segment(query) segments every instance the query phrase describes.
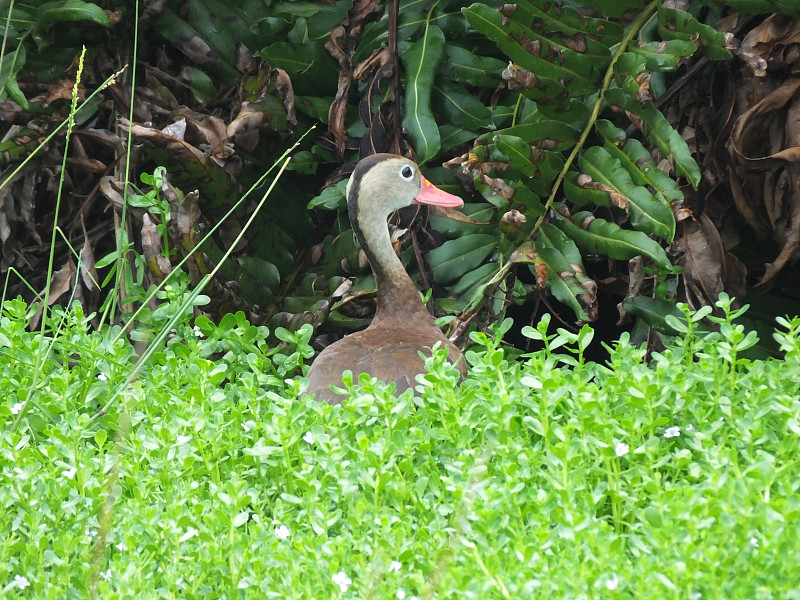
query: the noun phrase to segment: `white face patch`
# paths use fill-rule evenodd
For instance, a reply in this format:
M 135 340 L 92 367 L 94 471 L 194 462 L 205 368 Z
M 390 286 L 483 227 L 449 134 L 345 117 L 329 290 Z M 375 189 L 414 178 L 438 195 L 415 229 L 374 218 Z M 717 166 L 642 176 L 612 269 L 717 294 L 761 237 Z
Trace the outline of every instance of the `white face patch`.
M 356 173 L 357 177 L 348 182 L 348 205 L 355 208 L 357 221 L 363 232 L 373 228 L 383 230 L 386 226 L 386 219 L 391 212 L 412 204 L 421 189 L 421 174 L 419 169 L 413 162 L 398 156 L 374 162 L 367 170 Z M 358 198 L 350 197 L 357 194 Z

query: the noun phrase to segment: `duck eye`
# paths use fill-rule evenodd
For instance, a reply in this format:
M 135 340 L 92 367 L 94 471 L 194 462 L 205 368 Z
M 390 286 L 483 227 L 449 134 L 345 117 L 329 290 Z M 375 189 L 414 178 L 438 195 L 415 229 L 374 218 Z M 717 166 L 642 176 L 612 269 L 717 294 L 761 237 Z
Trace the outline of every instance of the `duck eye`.
M 403 179 L 407 180 L 411 180 L 413 176 L 413 170 L 411 166 L 407 165 L 406 165 L 402 167 L 400 171 L 400 175 Z

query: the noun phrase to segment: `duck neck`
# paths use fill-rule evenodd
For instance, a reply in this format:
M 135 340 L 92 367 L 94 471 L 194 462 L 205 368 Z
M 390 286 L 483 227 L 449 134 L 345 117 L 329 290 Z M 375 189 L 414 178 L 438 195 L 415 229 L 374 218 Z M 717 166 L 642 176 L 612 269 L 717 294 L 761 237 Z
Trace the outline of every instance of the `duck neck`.
M 369 261 L 375 276 L 377 291 L 377 307 L 373 325 L 389 318 L 401 319 L 425 317 L 430 319 L 431 317 L 421 300 L 417 290 L 392 246 L 385 215 L 368 215 L 360 214 L 355 227 L 356 233 Z

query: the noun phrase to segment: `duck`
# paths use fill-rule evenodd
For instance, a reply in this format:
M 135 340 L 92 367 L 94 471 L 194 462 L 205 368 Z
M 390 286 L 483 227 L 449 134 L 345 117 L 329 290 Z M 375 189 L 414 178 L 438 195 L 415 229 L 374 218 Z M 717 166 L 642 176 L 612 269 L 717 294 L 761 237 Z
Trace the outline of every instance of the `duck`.
M 306 391 L 317 401 L 340 405 L 345 397 L 334 392 L 330 386 L 342 387 L 342 375 L 345 370 L 351 370 L 354 382 L 362 372 L 387 383 L 394 382 L 397 395 L 414 386 L 417 375 L 426 371 L 420 351 L 430 356 L 432 347 L 438 344 L 448 349 L 448 360 L 458 368 L 463 379 L 466 369 L 460 351 L 442 332 L 423 303 L 415 286 L 392 246 L 387 220 L 393 211 L 415 204 L 457 208 L 463 206 L 462 199 L 438 188 L 427 180 L 416 163 L 400 155 L 377 153 L 361 159 L 357 164 L 346 187 L 348 215 L 356 237 L 368 260 L 376 281 L 377 297 L 376 312 L 370 325 L 365 329 L 351 334 L 326 347 L 314 360 L 307 374 L 308 384 Z

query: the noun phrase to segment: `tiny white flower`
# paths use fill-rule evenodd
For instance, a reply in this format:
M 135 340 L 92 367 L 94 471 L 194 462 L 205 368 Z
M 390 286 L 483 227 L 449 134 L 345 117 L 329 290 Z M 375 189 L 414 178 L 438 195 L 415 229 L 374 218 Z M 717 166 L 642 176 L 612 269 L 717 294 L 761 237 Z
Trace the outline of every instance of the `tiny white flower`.
M 118 550 L 123 552 L 129 550 L 124 542 L 121 542 L 117 544 L 116 547 Z
M 242 423 L 242 426 L 245 432 L 249 432 L 250 430 L 250 425 L 249 427 L 248 423 Z
M 62 471 L 62 476 L 66 477 L 68 479 L 72 480 L 75 476 L 77 472 L 77 471 L 76 467 L 72 467 L 68 470 Z
M 304 436 L 303 439 L 306 443 L 311 444 L 315 443 L 315 438 L 312 432 L 308 431 Z
M 191 439 L 191 436 L 187 435 L 179 435 L 178 434 L 177 439 L 178 444 L 183 444 L 187 442 Z
M 25 589 L 25 588 L 30 586 L 30 583 L 25 576 L 15 575 L 14 580 L 14 584 L 21 590 Z
M 335 584 L 339 586 L 341 592 L 346 592 L 348 588 L 352 583 L 352 580 L 343 572 L 341 571 L 332 575 L 332 579 Z
M 612 591 L 617 589 L 619 581 L 617 575 L 613 575 L 607 579 L 605 585 L 608 590 Z
M 106 582 L 110 581 L 111 577 L 111 569 L 109 568 L 108 570 L 104 572 L 100 571 L 100 575 Z
M 759 546 L 759 540 L 755 537 L 751 537 L 749 541 L 750 545 L 754 548 L 758 548 Z
M 396 595 L 397 599 L 400 600 L 404 600 L 406 597 L 405 591 L 401 589 L 398 589 Z
M 275 535 L 278 539 L 283 541 L 290 537 L 291 533 L 287 526 L 283 524 L 275 530 Z
M 18 414 L 22 409 L 24 405 L 24 403 L 20 402 L 18 402 L 11 407 L 11 413 L 14 415 Z
M 666 429 L 663 435 L 666 438 L 672 438 L 680 436 L 680 426 L 673 426 Z
M 98 380 L 105 382 L 107 379 L 106 375 L 102 373 L 99 373 L 97 376 Z
M 198 530 L 190 526 L 184 534 L 179 538 L 179 542 L 184 542 L 198 535 Z
M 630 449 L 628 444 L 622 442 L 616 443 L 615 450 L 614 450 L 617 457 L 621 457 L 627 455 Z
M 388 572 L 399 572 L 403 564 L 397 561 L 393 560 L 390 565 L 388 569 Z
M 200 338 L 204 337 L 204 335 L 200 329 L 199 326 L 195 325 L 193 329 L 193 331 L 196 337 Z

